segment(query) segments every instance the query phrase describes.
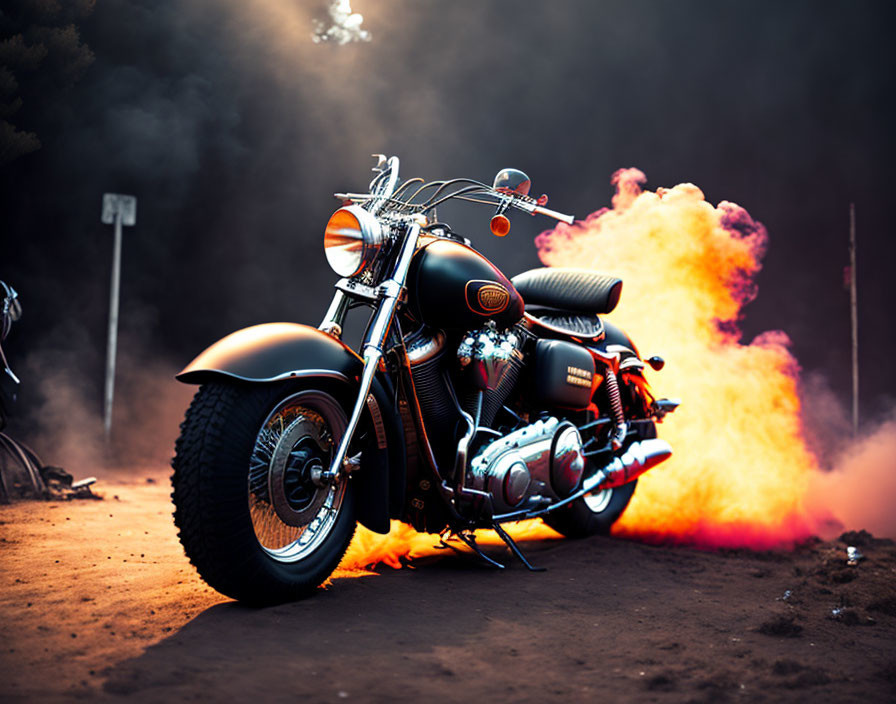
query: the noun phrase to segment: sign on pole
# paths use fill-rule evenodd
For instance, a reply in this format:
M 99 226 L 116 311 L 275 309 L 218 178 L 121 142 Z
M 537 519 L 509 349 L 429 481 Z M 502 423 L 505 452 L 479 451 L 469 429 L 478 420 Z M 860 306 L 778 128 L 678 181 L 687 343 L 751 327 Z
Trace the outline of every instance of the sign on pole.
M 110 306 L 104 402 L 104 429 L 106 440 L 110 439 L 111 429 L 117 346 L 117 334 L 119 311 L 120 272 L 122 239 L 122 226 L 134 226 L 136 222 L 136 197 L 132 196 L 106 193 L 103 197 L 101 220 L 103 224 L 114 224 L 114 242 L 110 294 Z
M 136 197 L 125 195 L 106 193 L 103 197 L 102 212 L 101 219 L 103 224 L 114 224 L 117 213 L 121 213 L 121 224 L 125 226 L 134 226 L 136 222 Z

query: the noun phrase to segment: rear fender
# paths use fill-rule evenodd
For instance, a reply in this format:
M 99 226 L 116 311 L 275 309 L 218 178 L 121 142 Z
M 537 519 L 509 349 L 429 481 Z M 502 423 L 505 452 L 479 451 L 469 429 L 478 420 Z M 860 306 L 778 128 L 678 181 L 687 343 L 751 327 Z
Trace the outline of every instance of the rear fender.
M 650 409 L 654 399 L 648 383 L 643 374 L 644 364 L 634 343 L 624 330 L 604 319 L 605 338 L 599 343 L 590 349 L 596 361 L 601 361 L 617 374 L 625 411 L 628 418 L 647 418 L 650 414 Z M 595 382 L 592 388 L 592 404 L 589 409 L 599 413 L 596 392 L 605 379 L 599 372 L 595 374 Z M 602 365 L 598 364 L 596 369 L 600 370 Z
M 242 329 L 227 336 L 207 348 L 176 376 L 176 380 L 189 384 L 200 384 L 228 378 L 251 383 L 274 383 L 300 379 L 319 380 L 336 390 L 349 415 L 357 395 L 357 388 L 363 368 L 363 360 L 344 343 L 312 327 L 293 323 L 269 323 Z M 395 404 L 395 395 L 391 379 L 379 372 L 374 379 L 358 433 L 366 431 L 367 439 L 361 468 L 352 475 L 356 496 L 357 519 L 366 527 L 375 532 L 388 533 L 390 516 L 400 517 L 404 499 L 406 460 L 403 425 Z

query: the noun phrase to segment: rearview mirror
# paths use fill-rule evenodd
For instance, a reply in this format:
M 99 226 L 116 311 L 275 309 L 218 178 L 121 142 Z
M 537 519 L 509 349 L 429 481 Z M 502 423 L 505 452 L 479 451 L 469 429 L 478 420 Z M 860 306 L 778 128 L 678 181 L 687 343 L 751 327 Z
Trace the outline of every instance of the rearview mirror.
M 511 168 L 505 168 L 498 172 L 494 180 L 493 188 L 501 193 L 523 195 L 528 195 L 531 186 L 531 182 L 528 176 L 523 172 L 519 170 Z

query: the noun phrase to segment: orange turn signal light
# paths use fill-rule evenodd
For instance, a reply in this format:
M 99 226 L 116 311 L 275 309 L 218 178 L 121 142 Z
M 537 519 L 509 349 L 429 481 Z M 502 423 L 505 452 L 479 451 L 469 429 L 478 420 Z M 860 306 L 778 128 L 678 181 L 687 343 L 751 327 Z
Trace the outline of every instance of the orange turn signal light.
M 490 229 L 493 235 L 500 237 L 503 237 L 509 234 L 511 226 L 508 218 L 502 214 L 498 214 L 493 217 L 490 222 Z

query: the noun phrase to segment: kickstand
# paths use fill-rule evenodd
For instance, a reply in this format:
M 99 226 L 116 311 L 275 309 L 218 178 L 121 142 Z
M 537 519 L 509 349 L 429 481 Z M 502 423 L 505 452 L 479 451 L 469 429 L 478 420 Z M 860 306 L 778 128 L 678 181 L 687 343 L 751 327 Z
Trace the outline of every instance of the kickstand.
M 525 566 L 529 571 L 538 572 L 546 571 L 546 568 L 536 568 L 529 562 L 513 539 L 503 530 L 497 522 L 492 525 L 493 529 L 517 557 Z
M 455 533 L 455 535 L 480 557 L 484 561 L 495 568 L 504 569 L 506 566 L 486 555 L 478 546 L 475 541 L 475 536 L 467 536 L 462 533 Z M 446 547 L 456 551 L 461 554 L 464 554 L 459 549 L 447 543 L 444 540 L 440 542 Z

